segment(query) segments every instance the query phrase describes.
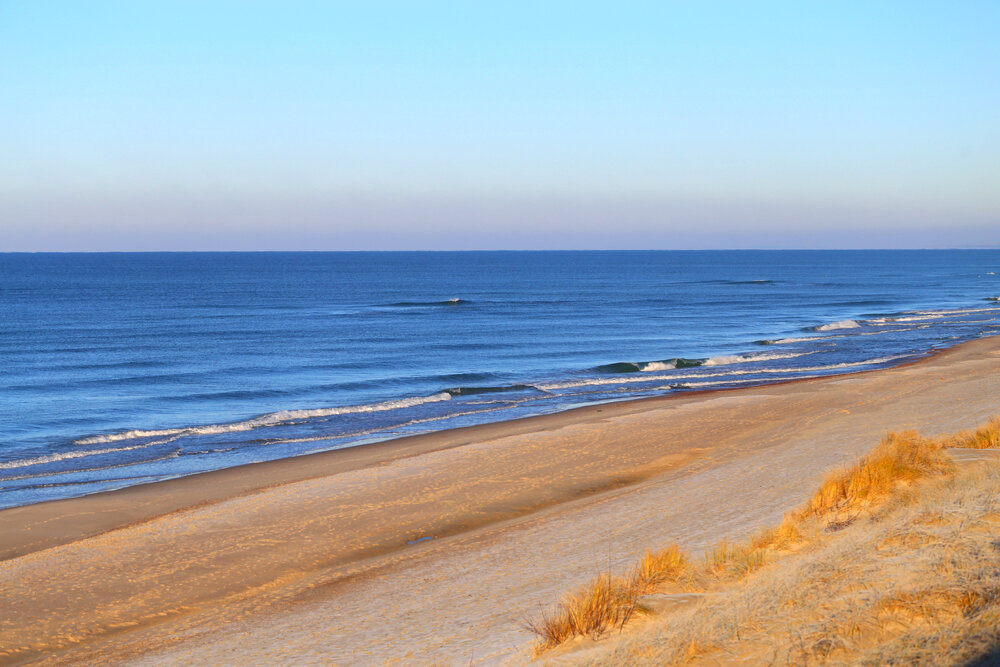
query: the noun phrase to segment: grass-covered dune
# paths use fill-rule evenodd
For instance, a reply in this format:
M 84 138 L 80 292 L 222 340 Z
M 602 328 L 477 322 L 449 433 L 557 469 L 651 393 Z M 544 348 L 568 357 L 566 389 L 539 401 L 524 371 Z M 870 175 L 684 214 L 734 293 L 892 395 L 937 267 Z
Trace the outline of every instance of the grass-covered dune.
M 700 557 L 683 553 L 675 544 L 649 553 L 629 572 L 618 576 L 606 573 L 527 624 L 537 636 L 536 653 L 540 661 L 594 664 L 909 664 L 950 665 L 991 661 L 1000 657 L 1000 460 L 992 452 L 970 453 L 1000 446 L 1000 417 L 976 430 L 943 437 L 925 437 L 913 432 L 889 433 L 874 450 L 851 467 L 832 472 L 804 505 L 786 514 L 780 525 L 761 531 L 744 543 L 719 543 Z

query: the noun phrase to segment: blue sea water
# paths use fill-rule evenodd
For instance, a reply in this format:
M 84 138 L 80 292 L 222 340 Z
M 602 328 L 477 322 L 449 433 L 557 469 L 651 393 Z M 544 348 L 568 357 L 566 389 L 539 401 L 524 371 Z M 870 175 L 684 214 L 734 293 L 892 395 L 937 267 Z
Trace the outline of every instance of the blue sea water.
M 357 445 L 405 435 L 557 411 L 587 403 L 867 370 L 918 359 L 933 350 L 1000 331 L 1000 250 L 959 251 L 754 251 L 0 254 L 0 508 L 57 499 L 241 464 Z

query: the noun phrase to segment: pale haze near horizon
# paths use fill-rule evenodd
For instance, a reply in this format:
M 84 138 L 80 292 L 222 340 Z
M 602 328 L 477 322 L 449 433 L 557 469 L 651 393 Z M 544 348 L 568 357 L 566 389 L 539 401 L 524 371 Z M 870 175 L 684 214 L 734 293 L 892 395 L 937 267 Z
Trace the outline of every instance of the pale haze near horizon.
M 979 247 L 1000 245 L 1000 6 L 996 2 L 702 3 L 450 3 L 0 3 L 0 251 L 591 248 Z

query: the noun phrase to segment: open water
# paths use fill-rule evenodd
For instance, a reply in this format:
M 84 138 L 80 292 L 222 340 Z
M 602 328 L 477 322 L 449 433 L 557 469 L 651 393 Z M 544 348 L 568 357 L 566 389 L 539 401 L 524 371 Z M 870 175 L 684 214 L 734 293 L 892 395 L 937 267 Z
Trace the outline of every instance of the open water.
M 936 349 L 1000 332 L 1000 250 L 958 251 L 719 251 L 270 253 L 0 254 L 0 508 L 57 499 L 247 463 L 351 446 L 417 433 L 551 412 L 596 402 L 771 382 L 880 368 L 920 358 Z

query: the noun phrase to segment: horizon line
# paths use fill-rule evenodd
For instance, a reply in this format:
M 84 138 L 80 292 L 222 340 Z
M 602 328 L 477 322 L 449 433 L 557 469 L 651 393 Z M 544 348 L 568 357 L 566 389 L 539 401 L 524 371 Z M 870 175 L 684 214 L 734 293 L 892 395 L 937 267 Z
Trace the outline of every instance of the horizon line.
M 883 252 L 888 251 L 897 252 L 958 251 L 1000 250 L 1000 245 L 982 246 L 895 248 L 891 247 L 837 248 L 802 247 L 706 248 L 503 248 L 435 249 L 384 249 L 272 250 L 268 249 L 252 250 L 46 250 L 0 250 L 0 255 L 29 254 L 230 254 L 310 254 L 335 253 L 415 253 L 419 252 L 450 253 L 469 253 L 506 252 L 510 253 L 555 252 L 762 252 Z

